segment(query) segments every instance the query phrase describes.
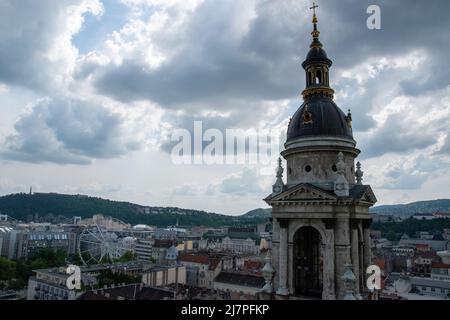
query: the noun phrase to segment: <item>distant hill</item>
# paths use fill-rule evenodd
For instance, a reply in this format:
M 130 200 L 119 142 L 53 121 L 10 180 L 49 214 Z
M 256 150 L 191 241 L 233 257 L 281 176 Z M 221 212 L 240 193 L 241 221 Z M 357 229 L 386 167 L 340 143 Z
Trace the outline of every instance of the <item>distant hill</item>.
M 371 208 L 371 213 L 400 216 L 410 216 L 416 213 L 433 213 L 437 211 L 446 212 L 450 212 L 450 199 L 438 199 L 440 200 L 420 201 L 407 204 L 393 205 L 384 205 Z
M 247 219 L 267 219 L 271 217 L 271 212 L 273 211 L 269 208 L 264 209 L 260 208 L 258 209 L 252 210 L 240 216 L 240 218 Z
M 31 221 L 40 222 L 49 221 L 57 223 L 66 221 L 70 218 L 77 216 L 84 218 L 92 217 L 95 214 L 101 214 L 119 219 L 127 223 L 133 224 L 146 224 L 160 226 L 164 226 L 175 225 L 177 221 L 182 226 L 209 226 L 213 227 L 222 226 L 253 225 L 267 220 L 267 215 L 250 214 L 248 213 L 242 216 L 232 216 L 195 210 L 178 208 L 152 207 L 148 207 L 127 202 L 114 201 L 82 195 L 69 195 L 53 193 L 39 193 L 29 194 L 21 193 L 8 195 L 0 197 L 0 212 L 22 221 Z
M 37 193 L 31 194 L 20 193 L 0 197 L 0 212 L 22 221 L 29 221 L 42 222 L 47 221 L 56 222 L 64 222 L 75 216 L 86 218 L 91 217 L 95 214 L 101 214 L 119 219 L 129 224 L 146 224 L 160 226 L 176 225 L 177 220 L 180 225 L 189 226 L 208 226 L 212 227 L 225 226 L 248 226 L 267 221 L 271 214 L 271 208 L 252 210 L 240 216 L 232 216 L 196 210 L 173 207 L 149 207 L 127 202 L 113 201 L 96 197 L 81 195 L 69 195 L 53 193 Z M 388 205 L 378 206 L 371 209 L 372 213 L 400 216 L 408 216 L 418 213 L 432 213 L 437 211 L 450 212 L 450 199 L 440 199 L 442 200 L 423 201 L 400 205 Z

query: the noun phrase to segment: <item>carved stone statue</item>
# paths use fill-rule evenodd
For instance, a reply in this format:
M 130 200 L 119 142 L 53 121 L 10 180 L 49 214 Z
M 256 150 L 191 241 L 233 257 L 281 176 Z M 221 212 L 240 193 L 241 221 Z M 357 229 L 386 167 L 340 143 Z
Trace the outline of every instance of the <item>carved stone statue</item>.
M 358 185 L 362 185 L 362 180 L 363 180 L 362 178 L 364 173 L 363 172 L 361 169 L 361 164 L 359 161 L 357 164 L 357 169 L 355 173 L 356 178 L 356 182 Z
M 336 180 L 334 184 L 334 192 L 337 196 L 342 197 L 348 197 L 349 195 L 349 184 L 346 178 L 345 179 L 346 164 L 345 166 L 344 156 L 342 152 L 341 151 L 338 155 L 338 160 L 336 164 L 337 172 L 337 176 Z

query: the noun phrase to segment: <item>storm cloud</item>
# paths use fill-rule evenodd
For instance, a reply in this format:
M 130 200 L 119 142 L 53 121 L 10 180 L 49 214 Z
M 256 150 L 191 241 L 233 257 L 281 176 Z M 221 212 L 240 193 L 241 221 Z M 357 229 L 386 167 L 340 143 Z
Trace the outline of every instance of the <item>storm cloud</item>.
M 0 119 L 2 134 L 1 158 L 13 163 L 94 165 L 97 159 L 115 159 L 143 151 L 145 145 L 158 149 L 162 158 L 172 150 L 168 138 L 175 128 L 191 129 L 194 121 L 203 121 L 204 129 L 267 129 L 286 130 L 289 119 L 302 103 L 300 93 L 306 84 L 301 66 L 311 43 L 311 1 L 281 0 L 274 1 L 260 0 L 219 1 L 209 0 L 122 0 L 123 16 L 115 22 L 110 2 L 98 0 L 63 0 L 59 1 L 5 0 L 0 3 L 0 97 L 8 96 L 8 106 L 13 105 L 15 91 L 25 89 L 32 99 L 22 99 Z M 428 158 L 441 165 L 439 173 L 442 178 L 450 174 L 445 168 L 450 156 L 450 69 L 446 66 L 450 52 L 448 11 L 450 2 L 443 0 L 420 1 L 342 0 L 320 0 L 318 13 L 320 38 L 333 64 L 331 71 L 331 85 L 336 91 L 335 101 L 345 111 L 352 110 L 354 134 L 367 172 L 366 178 L 376 180 L 380 189 L 420 190 L 438 171 L 431 165 L 423 165 Z M 252 168 L 232 173 L 227 170 L 212 185 L 205 167 L 205 181 L 190 185 L 179 182 L 174 192 L 200 194 L 206 189 L 217 195 L 260 194 L 262 189 Z M 368 6 L 374 4 L 381 7 L 381 30 L 369 30 L 366 25 Z M 89 50 L 79 50 L 75 44 L 99 34 L 106 23 L 108 32 L 102 35 L 101 41 L 89 41 Z M 94 17 L 97 22 L 85 22 Z
M 10 160 L 17 160 L 29 162 L 53 162 L 63 164 L 89 164 L 92 158 L 110 158 L 117 157 L 139 148 L 139 142 L 128 136 L 123 127 L 123 120 L 121 116 L 105 108 L 82 100 L 61 98 L 53 99 L 42 99 L 33 106 L 29 112 L 21 116 L 14 126 L 16 133 L 6 137 L 5 149 L 2 153 L 3 157 Z

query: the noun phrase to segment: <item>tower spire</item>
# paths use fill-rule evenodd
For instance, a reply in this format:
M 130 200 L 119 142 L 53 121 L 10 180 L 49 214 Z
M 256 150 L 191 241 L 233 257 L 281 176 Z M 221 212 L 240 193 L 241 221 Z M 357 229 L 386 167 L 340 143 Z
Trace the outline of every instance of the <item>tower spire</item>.
M 312 33 L 311 33 L 313 40 L 310 46 L 310 49 L 306 58 L 302 65 L 306 72 L 306 88 L 302 93 L 303 98 L 305 101 L 313 97 L 325 97 L 333 99 L 334 95 L 334 90 L 330 87 L 329 78 L 329 69 L 332 65 L 332 61 L 327 56 L 322 44 L 319 39 L 320 33 L 318 29 L 318 19 L 316 10 L 319 6 L 314 2 L 312 7 L 309 9 L 313 10 L 313 17 L 312 22 L 314 27 Z
M 312 48 L 314 44 L 319 45 L 320 44 L 319 39 L 320 31 L 319 33 L 317 25 L 318 23 L 318 19 L 316 14 L 316 10 L 319 6 L 314 2 L 312 7 L 309 9 L 313 10 L 313 18 L 312 22 L 314 27 L 313 32 L 311 33 L 313 37 L 313 43 L 311 46 Z M 318 41 L 318 44 L 317 43 Z

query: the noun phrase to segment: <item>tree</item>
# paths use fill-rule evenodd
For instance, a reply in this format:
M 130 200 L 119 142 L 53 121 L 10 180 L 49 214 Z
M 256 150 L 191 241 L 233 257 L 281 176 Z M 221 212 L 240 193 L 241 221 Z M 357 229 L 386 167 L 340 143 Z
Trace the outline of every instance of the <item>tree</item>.
M 69 261 L 73 264 L 79 266 L 83 264 L 83 263 L 79 255 L 80 254 L 74 254 L 69 256 Z
M 397 241 L 397 237 L 396 233 L 392 230 L 390 230 L 387 235 L 388 236 L 386 236 L 389 241 Z
M 127 252 L 123 254 L 120 258 L 115 261 L 120 262 L 127 262 L 131 261 L 136 260 L 136 256 L 134 252 L 132 251 L 127 251 Z
M 104 255 L 106 256 L 103 256 L 99 262 L 99 264 L 111 264 L 112 262 L 112 260 L 109 255 Z
M 23 279 L 14 279 L 10 281 L 9 280 L 8 289 L 13 290 L 19 290 L 23 289 L 26 285 L 26 281 Z
M 31 255 L 29 260 L 33 261 L 37 265 L 41 265 L 45 268 L 58 267 L 66 265 L 67 255 L 66 251 L 61 249 L 43 248 Z
M 98 285 L 100 288 L 106 285 L 106 286 L 110 286 L 113 284 L 120 284 L 124 283 L 127 284 L 140 283 L 142 279 L 138 276 L 134 277 L 135 276 L 130 276 L 124 273 L 115 273 L 110 269 L 106 269 L 108 270 L 101 271 L 97 277 Z
M 14 278 L 15 278 L 16 272 L 16 262 L 7 259 L 2 257 L 0 257 L 0 280 L 10 280 Z

